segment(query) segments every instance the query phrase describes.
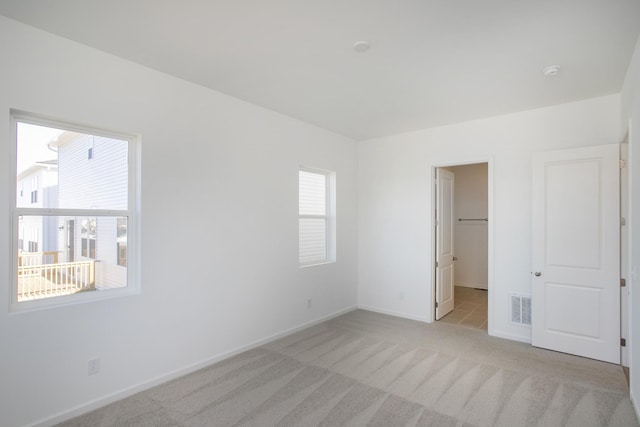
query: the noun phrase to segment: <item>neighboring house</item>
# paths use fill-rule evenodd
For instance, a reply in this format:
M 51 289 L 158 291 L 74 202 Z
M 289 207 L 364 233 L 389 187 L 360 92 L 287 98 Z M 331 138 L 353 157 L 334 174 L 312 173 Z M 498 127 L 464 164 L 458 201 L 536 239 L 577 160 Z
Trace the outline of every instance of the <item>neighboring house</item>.
M 57 152 L 57 159 L 37 163 L 18 175 L 17 190 L 17 206 L 22 207 L 90 209 L 126 209 L 127 197 L 127 145 L 113 139 L 72 132 L 64 132 L 47 145 Z M 20 263 L 69 263 L 95 260 L 95 289 L 116 288 L 126 286 L 126 264 L 127 230 L 126 218 L 108 217 L 87 217 L 25 216 L 18 221 L 19 249 L 24 253 L 55 253 L 55 258 L 33 254 L 28 262 L 24 254 Z
M 37 162 L 17 176 L 17 206 L 22 207 L 57 207 L 57 163 L 55 159 L 47 161 Z M 58 250 L 57 222 L 55 217 L 27 217 L 18 219 L 18 250 L 25 252 L 46 252 Z
M 65 132 L 58 137 L 55 145 L 58 150 L 58 207 L 80 209 L 127 209 L 127 143 L 109 138 L 71 132 Z M 102 289 L 126 286 L 126 218 L 106 217 L 59 218 L 58 250 L 62 253 L 62 259 L 68 262 L 92 259 L 96 261 L 95 268 L 96 289 Z

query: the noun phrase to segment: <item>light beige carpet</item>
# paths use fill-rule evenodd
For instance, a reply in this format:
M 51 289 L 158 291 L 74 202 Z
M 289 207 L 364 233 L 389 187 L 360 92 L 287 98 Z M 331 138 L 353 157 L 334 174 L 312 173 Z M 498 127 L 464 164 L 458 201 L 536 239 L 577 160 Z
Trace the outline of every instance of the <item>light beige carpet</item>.
M 626 381 L 620 366 L 534 348 L 528 345 L 490 337 L 483 331 L 440 322 L 431 325 L 365 311 L 358 310 L 219 363 L 66 422 L 63 426 L 357 426 L 403 427 L 444 426 L 625 426 L 638 426 L 628 395 Z

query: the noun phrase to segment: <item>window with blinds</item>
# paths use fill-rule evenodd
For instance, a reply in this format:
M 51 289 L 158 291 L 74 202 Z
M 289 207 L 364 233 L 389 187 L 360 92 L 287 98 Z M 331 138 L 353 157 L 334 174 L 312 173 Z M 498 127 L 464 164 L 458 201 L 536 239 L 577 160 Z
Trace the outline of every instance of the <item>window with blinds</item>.
M 330 198 L 329 177 L 328 173 L 306 169 L 299 169 L 299 265 L 304 266 L 317 264 L 329 261 L 329 252 L 330 208 L 329 204 Z

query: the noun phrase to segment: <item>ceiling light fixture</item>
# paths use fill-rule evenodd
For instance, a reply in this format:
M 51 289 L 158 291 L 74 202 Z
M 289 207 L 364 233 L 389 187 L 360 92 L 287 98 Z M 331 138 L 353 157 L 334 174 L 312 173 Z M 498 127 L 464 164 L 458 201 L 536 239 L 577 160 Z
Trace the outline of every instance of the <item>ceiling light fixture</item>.
M 560 70 L 560 66 L 558 65 L 552 65 L 543 69 L 542 72 L 545 76 L 554 76 L 558 75 Z
M 361 53 L 363 53 L 370 49 L 370 43 L 366 41 L 358 41 L 353 44 L 353 48 L 356 52 Z

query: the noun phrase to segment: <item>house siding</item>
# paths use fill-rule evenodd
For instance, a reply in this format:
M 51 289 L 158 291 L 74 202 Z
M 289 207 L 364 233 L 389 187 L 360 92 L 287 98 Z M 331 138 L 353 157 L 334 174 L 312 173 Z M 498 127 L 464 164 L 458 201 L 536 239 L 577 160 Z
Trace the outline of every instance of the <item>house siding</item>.
M 127 210 L 128 181 L 127 160 L 127 142 L 108 138 L 89 135 L 81 135 L 71 141 L 59 146 L 58 159 L 59 171 L 58 175 L 60 199 L 59 208 Z M 88 149 L 92 144 L 93 150 L 93 157 L 88 160 Z
M 61 144 L 58 152 L 60 208 L 126 210 L 128 203 L 128 142 L 105 137 L 77 133 L 77 136 Z M 96 217 L 95 277 L 97 290 L 127 286 L 127 268 L 117 264 L 117 232 L 116 217 Z M 75 220 L 75 260 L 88 259 L 82 255 L 82 244 L 81 217 Z
M 21 207 L 40 208 L 57 206 L 57 174 L 55 170 L 44 165 L 31 171 L 26 171 L 18 176 L 16 194 L 16 206 Z M 18 239 L 22 241 L 22 246 L 18 250 L 36 252 L 46 252 L 58 250 L 57 235 L 57 220 L 53 217 L 25 216 L 18 220 Z M 37 192 L 37 201 L 32 203 L 32 191 Z M 29 242 L 37 244 L 37 248 L 33 248 L 29 249 Z

